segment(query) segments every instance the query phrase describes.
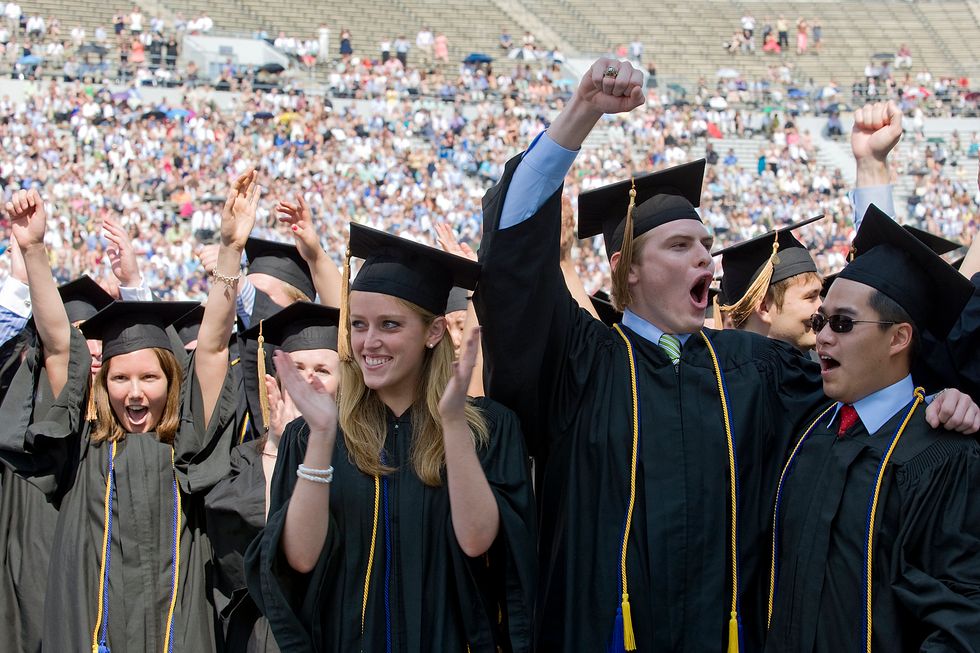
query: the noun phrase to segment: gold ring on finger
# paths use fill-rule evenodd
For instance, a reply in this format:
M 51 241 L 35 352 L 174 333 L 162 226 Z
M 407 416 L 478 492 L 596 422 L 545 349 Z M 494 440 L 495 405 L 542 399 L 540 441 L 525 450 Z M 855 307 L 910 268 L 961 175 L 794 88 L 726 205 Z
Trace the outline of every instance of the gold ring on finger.
M 616 78 L 618 76 L 619 72 L 618 68 L 614 66 L 609 66 L 604 72 L 603 76 L 606 77 Z

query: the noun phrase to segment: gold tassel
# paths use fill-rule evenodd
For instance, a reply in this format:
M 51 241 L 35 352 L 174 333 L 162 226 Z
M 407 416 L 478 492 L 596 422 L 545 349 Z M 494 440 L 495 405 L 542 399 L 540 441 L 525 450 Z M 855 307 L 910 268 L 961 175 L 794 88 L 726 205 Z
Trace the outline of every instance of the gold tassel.
M 623 243 L 620 249 L 620 257 L 616 269 L 612 274 L 612 298 L 614 306 L 618 311 L 623 311 L 633 302 L 629 288 L 629 272 L 633 254 L 633 233 L 634 229 L 633 216 L 636 194 L 635 179 L 631 179 L 630 199 L 624 225 Z
M 737 613 L 732 611 L 729 623 L 728 653 L 738 653 L 739 651 L 738 622 Z
M 635 637 L 632 624 L 631 611 L 628 594 L 624 593 L 622 603 L 623 624 L 624 644 L 625 651 L 636 651 L 636 646 Z
M 349 330 L 349 288 L 351 251 L 348 245 L 345 255 L 342 278 L 341 296 L 340 315 L 338 329 L 338 351 L 339 357 L 342 362 L 350 362 L 352 359 Z
M 720 310 L 731 314 L 732 326 L 737 329 L 742 325 L 763 300 L 769 287 L 773 274 L 775 265 L 779 263 L 778 251 L 779 247 L 778 234 L 776 234 L 771 255 L 756 278 L 749 287 L 741 299 L 732 304 L 720 306 Z
M 268 391 L 265 384 L 266 368 L 263 328 L 263 320 L 259 321 L 258 352 L 257 359 L 259 396 L 263 426 L 266 430 L 269 428 L 270 410 Z
M 724 330 L 723 318 L 717 294 L 712 298 L 713 310 L 712 314 L 715 330 Z

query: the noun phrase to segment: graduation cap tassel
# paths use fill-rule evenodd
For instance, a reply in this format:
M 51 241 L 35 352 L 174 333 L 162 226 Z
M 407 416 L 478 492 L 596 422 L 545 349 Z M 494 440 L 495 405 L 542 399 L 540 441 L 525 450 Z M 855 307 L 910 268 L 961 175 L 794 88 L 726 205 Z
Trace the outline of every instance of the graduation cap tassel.
M 733 304 L 721 306 L 720 310 L 731 314 L 732 321 L 734 328 L 739 328 L 763 300 L 768 290 L 776 266 L 780 261 L 778 254 L 779 246 L 778 233 L 774 239 L 772 253 L 769 259 L 763 265 L 762 269 L 741 298 Z
M 721 308 L 717 294 L 712 299 L 713 310 L 712 315 L 715 329 L 720 330 L 724 328 Z
M 89 389 L 85 419 L 88 421 L 97 421 L 97 411 L 93 389 L 91 387 L 91 383 Z
M 341 362 L 348 362 L 352 360 L 351 349 L 349 338 L 349 292 L 351 251 L 349 245 L 345 254 L 342 277 L 341 298 L 340 313 L 338 329 L 338 352 Z
M 258 386 L 262 420 L 264 428 L 269 429 L 270 411 L 268 392 L 265 384 L 266 368 L 266 362 L 264 345 L 263 324 L 263 320 L 260 320 L 259 325 L 257 364 L 259 381 Z
M 616 309 L 622 312 L 633 302 L 629 288 L 629 272 L 633 254 L 633 235 L 634 227 L 633 214 L 635 206 L 636 196 L 635 180 L 631 180 L 632 184 L 629 194 L 630 198 L 624 225 L 623 243 L 620 249 L 620 257 L 616 268 L 612 275 L 612 286 L 613 302 Z

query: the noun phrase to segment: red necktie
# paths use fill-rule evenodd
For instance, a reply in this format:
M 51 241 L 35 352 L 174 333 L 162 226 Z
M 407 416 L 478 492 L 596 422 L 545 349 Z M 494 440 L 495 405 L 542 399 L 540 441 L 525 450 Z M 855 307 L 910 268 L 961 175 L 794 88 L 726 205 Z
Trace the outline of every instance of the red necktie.
M 838 437 L 842 437 L 858 422 L 858 415 L 855 408 L 849 404 L 844 404 L 841 409 L 840 414 L 841 419 L 838 430 Z

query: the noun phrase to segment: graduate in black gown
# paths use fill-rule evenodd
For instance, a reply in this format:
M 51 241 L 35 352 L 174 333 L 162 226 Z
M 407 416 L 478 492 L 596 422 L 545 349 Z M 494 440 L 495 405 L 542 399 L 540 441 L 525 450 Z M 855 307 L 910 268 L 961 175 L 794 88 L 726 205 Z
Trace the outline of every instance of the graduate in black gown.
M 283 351 L 275 355 L 280 377 L 306 420 L 293 422 L 283 436 L 274 478 L 268 525 L 246 554 L 247 583 L 283 651 L 473 651 L 530 651 L 534 572 L 533 506 L 526 456 L 515 416 L 496 402 L 464 396 L 475 361 L 475 337 L 471 334 L 458 365 L 442 318 L 451 286 L 473 288 L 480 270 L 477 263 L 367 228 L 351 225 L 351 254 L 366 259 L 352 286 L 349 303 L 350 338 L 340 337 L 341 377 L 338 408 L 318 381 L 305 385 Z
M 971 283 L 872 205 L 853 242 L 857 257 L 835 279 L 814 322 L 825 392 L 833 401 L 803 434 L 783 472 L 775 507 L 771 620 L 766 650 L 805 653 L 812 651 L 980 651 L 980 446 L 974 438 L 932 428 L 925 418 L 923 389 L 915 388 L 913 366 L 922 333 L 928 330 L 936 341 L 944 339 L 974 292 Z
M 712 651 L 735 648 L 741 638 L 746 651 L 760 650 L 764 634 L 769 514 L 781 465 L 804 419 L 824 402 L 817 365 L 786 343 L 735 330 L 702 330 L 713 269 L 711 239 L 693 206 L 700 201 L 703 161 L 636 178 L 635 206 L 630 206 L 630 180 L 579 196 L 580 238 L 602 233 L 613 269 L 613 297 L 618 309 L 626 308 L 622 323 L 612 330 L 579 309 L 566 290 L 559 268 L 560 186 L 577 149 L 601 115 L 629 110 L 643 104 L 642 74 L 627 63 L 605 59 L 593 64 L 567 107 L 527 152 L 508 163 L 502 179 L 484 198 L 483 275 L 474 299 L 483 330 L 488 394 L 516 411 L 538 468 L 540 579 L 536 615 L 536 651 L 663 650 Z
M 5 463 L 0 468 L 3 489 L 0 493 L 0 639 L 10 651 L 41 651 L 44 596 L 51 547 L 55 534 L 58 512 L 39 488 L 17 474 Z M 46 378 L 34 365 L 21 365 L 21 358 L 28 357 L 33 362 L 31 347 L 36 346 L 34 326 L 29 322 L 25 332 L 26 338 L 13 363 L 12 386 L 9 393 L 5 392 L 0 400 L 0 427 L 9 434 L 4 439 L 22 437 L 33 421 L 43 419 L 53 400 Z M 113 298 L 89 277 L 84 276 L 58 287 L 59 294 L 69 320 L 74 325 L 78 325 L 112 302 Z M 101 355 L 101 341 L 86 343 L 93 357 L 92 376 L 99 370 Z
M 150 650 L 213 650 L 215 637 L 207 584 L 211 553 L 204 527 L 203 493 L 227 473 L 234 416 L 234 397 L 228 374 L 228 343 L 234 312 L 234 276 L 221 277 L 210 294 L 196 354 L 185 371 L 178 365 L 166 327 L 196 304 L 172 302 L 115 302 L 84 322 L 82 333 L 71 326 L 52 282 L 43 241 L 46 217 L 40 197 L 35 190 L 18 192 L 6 207 L 26 261 L 40 346 L 31 365 L 43 368 L 54 398 L 51 408 L 14 441 L 3 440 L 0 454 L 17 472 L 39 487 L 59 512 L 47 575 L 43 628 L 43 650 L 145 651 Z M 236 270 L 245 240 L 252 225 L 258 192 L 253 173 L 239 179 L 224 209 L 219 270 Z M 87 421 L 90 357 L 83 335 L 103 342 L 103 365 L 91 386 L 96 419 Z
M 209 531 L 212 536 L 215 566 L 214 583 L 215 604 L 221 622 L 224 651 L 279 651 L 265 618 L 248 594 L 244 574 L 243 559 L 246 548 L 266 524 L 269 495 L 281 437 L 286 424 L 300 416 L 288 394 L 271 375 L 266 375 L 269 406 L 268 430 L 266 436 L 237 446 L 231 453 L 231 473 L 213 488 L 205 498 Z M 288 353 L 300 374 L 310 383 L 315 376 L 334 396 L 339 382 L 339 361 L 337 347 L 339 309 L 306 302 L 296 302 L 261 323 L 265 345 L 269 350 L 280 349 Z M 256 341 L 260 326 L 256 324 L 247 336 Z

